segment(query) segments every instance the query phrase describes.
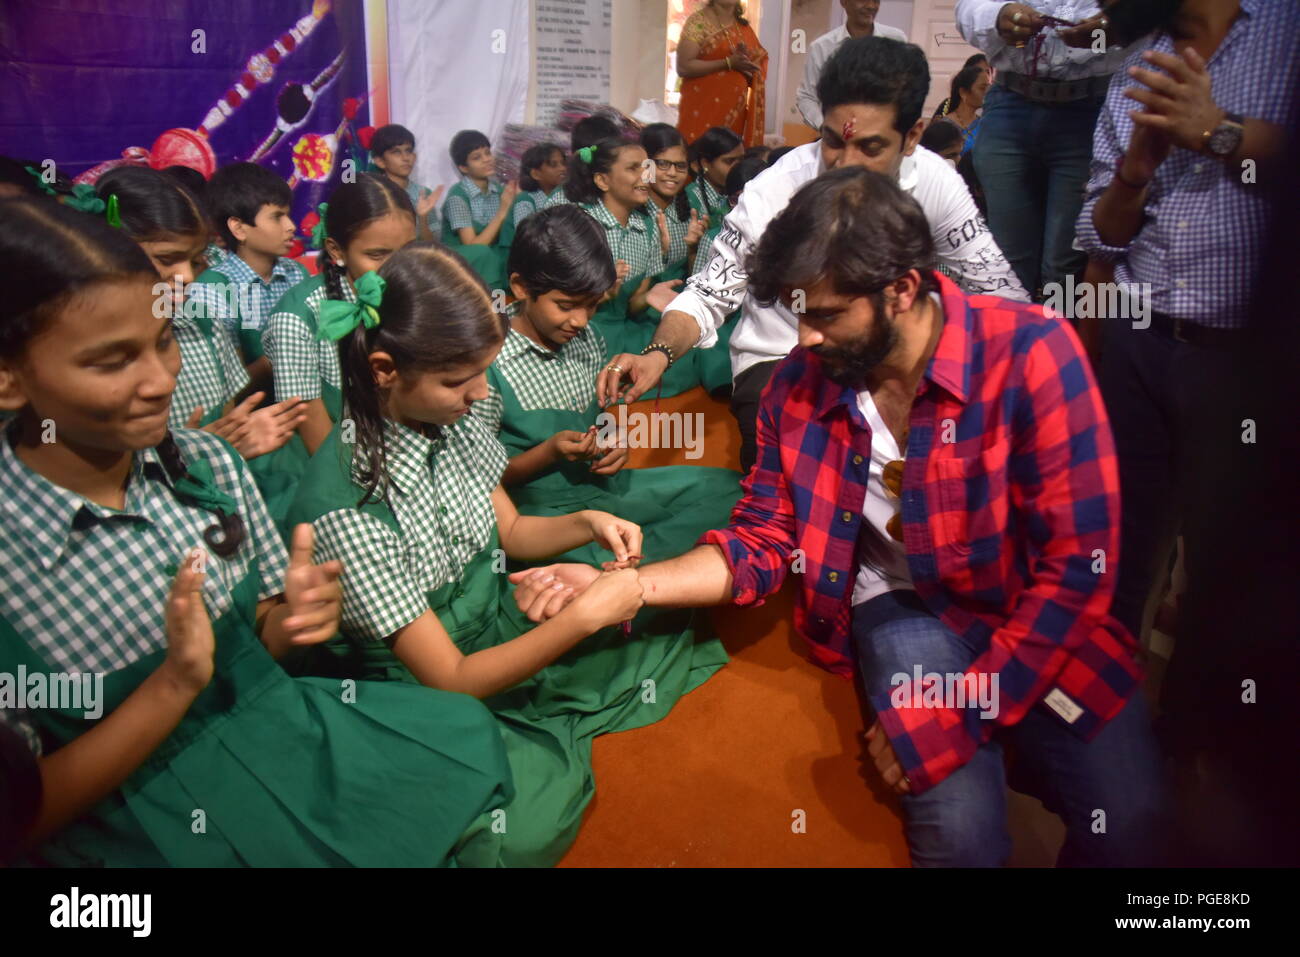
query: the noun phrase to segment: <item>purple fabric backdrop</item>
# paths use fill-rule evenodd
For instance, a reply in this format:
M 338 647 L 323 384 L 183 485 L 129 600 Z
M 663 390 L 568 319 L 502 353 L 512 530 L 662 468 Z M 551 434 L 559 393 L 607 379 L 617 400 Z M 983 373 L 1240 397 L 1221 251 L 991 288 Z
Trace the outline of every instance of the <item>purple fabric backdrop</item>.
M 284 116 L 301 121 L 258 161 L 290 180 L 295 173 L 294 147 L 306 134 L 333 136 L 344 119 L 344 105 L 359 105 L 350 129 L 367 126 L 365 49 L 361 0 L 4 0 L 0 16 L 0 153 L 22 160 L 54 159 L 60 172 L 74 177 L 137 146 L 148 152 L 169 129 L 199 131 L 217 102 L 229 98 L 238 102 L 206 138 L 188 132 L 164 137 L 160 154 L 176 143 L 198 156 L 206 139 L 217 165 L 250 158 Z M 299 180 L 294 191 L 294 219 L 300 218 L 338 184 L 342 160 L 353 155 L 365 169 L 364 154 L 345 131 L 325 181 Z M 296 27 L 303 38 L 275 64 L 269 48 Z M 332 79 L 309 101 L 304 92 L 342 54 L 342 61 Z M 246 99 L 230 92 L 242 79 L 250 88 Z M 195 52 L 195 30 L 202 30 L 206 52 Z M 268 53 L 249 74 L 250 58 Z

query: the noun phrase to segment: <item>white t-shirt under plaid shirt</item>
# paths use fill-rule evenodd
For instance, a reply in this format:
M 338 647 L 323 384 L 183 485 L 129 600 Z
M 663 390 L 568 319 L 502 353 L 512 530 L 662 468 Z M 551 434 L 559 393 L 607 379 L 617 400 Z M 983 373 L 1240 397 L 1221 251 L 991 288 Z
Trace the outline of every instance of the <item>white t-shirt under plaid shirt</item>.
M 480 421 L 467 414 L 435 440 L 389 420 L 385 424 L 387 489 L 380 489 L 401 529 L 400 535 L 380 519 L 351 507 L 325 513 L 314 522 L 316 561 L 342 560 L 342 631 L 351 637 L 373 642 L 388 639 L 428 610 L 428 592 L 459 580 L 466 565 L 489 544 L 497 518 L 490 498 L 507 466 L 506 449 Z
M 203 532 L 217 521 L 215 514 L 178 500 L 157 451 L 149 448 L 135 454 L 128 479 L 124 509 L 118 511 L 97 505 L 30 470 L 15 454 L 6 434 L 0 434 L 0 614 L 49 665 L 51 673 L 103 673 L 119 670 L 166 646 L 165 611 L 167 597 L 178 567 L 190 548 L 204 545 Z M 222 439 L 203 431 L 177 429 L 172 434 L 186 464 L 204 457 L 213 469 L 216 487 L 235 500 L 247 536 L 232 559 L 222 559 L 209 551 L 204 590 L 206 608 L 214 621 L 231 610 L 233 589 L 249 574 L 254 557 L 258 560 L 259 600 L 281 594 L 287 562 L 286 549 L 242 458 Z M 30 741 L 35 741 L 33 725 L 22 712 L 0 710 L 0 719 L 19 728 Z M 0 662 L 0 670 L 12 671 L 11 663 Z
M 277 258 L 270 283 L 266 281 L 237 254 L 228 254 L 219 264 L 214 264 L 210 269 L 225 276 L 234 288 L 224 290 L 221 282 L 197 281 L 189 287 L 189 294 L 209 310 L 207 314 L 221 320 L 231 329 L 263 330 L 274 306 L 291 288 L 307 278 L 307 271 L 296 262 L 285 257 Z
M 559 409 L 583 412 L 595 397 L 595 380 L 605 363 L 605 344 L 598 332 L 588 326 L 559 348 L 552 350 L 540 345 L 514 329 L 510 330 L 493 366 L 509 384 L 521 406 L 526 410 Z M 472 406 L 470 415 L 480 419 L 491 432 L 499 432 L 504 410 L 501 394 L 489 378 L 489 395 Z
M 263 349 L 272 366 L 275 397 L 279 400 L 295 396 L 308 401 L 322 397 L 322 381 L 341 389 L 337 342 L 319 339 L 317 335 L 320 306 L 328 297 L 323 273 L 306 280 L 288 292 L 272 311 L 262 335 Z M 355 302 L 355 292 L 350 282 L 345 280 L 340 283 L 346 301 Z
M 172 328 L 181 352 L 182 364 L 173 395 L 168 424 L 174 429 L 184 427 L 194 410 L 202 406 L 205 416 L 221 408 L 243 390 L 249 381 L 245 367 L 239 355 L 233 332 L 223 322 L 212 320 L 210 334 L 203 331 L 202 323 L 180 309 L 173 319 Z

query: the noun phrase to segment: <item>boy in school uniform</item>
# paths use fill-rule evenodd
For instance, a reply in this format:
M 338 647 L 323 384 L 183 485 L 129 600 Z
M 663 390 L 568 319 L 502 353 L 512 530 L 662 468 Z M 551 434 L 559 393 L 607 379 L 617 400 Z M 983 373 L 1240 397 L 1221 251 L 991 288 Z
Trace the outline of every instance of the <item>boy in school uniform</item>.
M 444 219 L 443 242 L 462 245 L 493 245 L 498 234 L 518 190 L 517 184 L 511 183 L 504 186 L 491 178 L 495 175 L 495 161 L 488 138 L 477 130 L 462 130 L 453 137 L 450 147 L 450 155 L 462 178 L 449 189 L 443 207 Z
M 453 137 L 450 147 L 450 155 L 462 178 L 449 188 L 443 206 L 442 241 L 462 254 L 491 290 L 506 288 L 505 261 L 508 251 L 497 246 L 498 237 L 518 191 L 517 183 L 512 182 L 503 186 L 492 178 L 495 172 L 495 162 L 488 137 L 476 130 L 462 130 Z
M 446 187 L 440 185 L 432 191 L 411 179 L 417 160 L 414 135 L 406 128 L 397 124 L 388 124 L 374 131 L 370 146 L 371 160 L 376 169 L 406 191 L 416 211 L 417 240 L 432 240 L 437 238 L 441 231 L 438 203 Z
M 270 389 L 270 364 L 263 354 L 260 336 L 273 306 L 291 288 L 308 277 L 305 268 L 285 256 L 293 242 L 295 226 L 290 215 L 291 193 L 286 182 L 269 169 L 245 161 L 220 168 L 208 183 L 206 198 L 209 214 L 228 251 L 220 266 L 211 266 L 199 276 L 192 288 L 193 298 L 204 306 L 207 315 L 225 322 L 238 336 L 249 376 L 256 390 Z

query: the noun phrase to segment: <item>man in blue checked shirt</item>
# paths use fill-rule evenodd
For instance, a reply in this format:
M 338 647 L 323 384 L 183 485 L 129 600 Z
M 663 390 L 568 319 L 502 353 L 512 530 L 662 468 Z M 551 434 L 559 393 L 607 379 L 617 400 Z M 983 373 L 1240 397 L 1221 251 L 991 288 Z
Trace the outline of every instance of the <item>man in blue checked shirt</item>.
M 1075 224 L 1087 175 L 1092 132 L 1110 80 L 1125 55 L 1098 0 L 1034 0 L 1006 3 L 996 0 L 959 0 L 954 13 L 957 29 L 968 42 L 986 54 L 995 77 L 984 101 L 980 129 L 972 150 L 973 166 L 987 198 L 987 217 L 994 239 L 1035 301 L 1042 301 L 1042 287 L 1061 283 L 1084 267 L 1084 256 L 1074 247 Z
M 1189 594 L 1214 586 L 1200 567 L 1207 556 L 1201 525 L 1209 510 L 1233 507 L 1208 488 L 1209 466 L 1232 450 L 1229 443 L 1254 442 L 1249 423 L 1258 410 L 1239 408 L 1231 377 L 1234 352 L 1240 349 L 1270 217 L 1264 183 L 1278 181 L 1288 125 L 1294 121 L 1300 80 L 1300 13 L 1292 0 L 1183 0 L 1138 49 L 1132 49 L 1110 89 L 1095 132 L 1091 173 L 1077 229 L 1081 245 L 1092 258 L 1113 264 L 1120 289 L 1136 282 L 1151 301 L 1151 324 L 1112 319 L 1103 323 L 1104 348 L 1099 379 L 1114 431 L 1120 466 L 1122 502 L 1121 562 L 1113 614 L 1139 635 L 1152 586 L 1167 570 L 1174 537 L 1181 529 Z M 1233 704 L 1224 691 L 1212 691 L 1214 646 L 1231 639 L 1189 620 L 1179 625 L 1176 648 L 1162 691 L 1164 742 L 1177 757 L 1203 746 L 1219 712 Z

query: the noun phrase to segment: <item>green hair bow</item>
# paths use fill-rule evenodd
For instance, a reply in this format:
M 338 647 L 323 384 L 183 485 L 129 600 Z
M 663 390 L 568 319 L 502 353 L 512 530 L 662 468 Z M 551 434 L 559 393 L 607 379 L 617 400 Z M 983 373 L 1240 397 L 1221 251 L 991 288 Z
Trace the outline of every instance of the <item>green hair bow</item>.
M 85 183 L 80 183 L 73 186 L 71 192 L 64 199 L 64 204 L 81 212 L 93 215 L 103 214 L 109 207 L 97 194 L 94 187 Z M 120 226 L 120 217 L 115 224 L 113 222 L 113 216 L 109 216 L 109 224 Z M 113 215 L 117 213 L 117 205 L 115 201 L 112 206 Z M 111 198 L 116 199 L 115 195 Z
M 595 154 L 596 150 L 596 146 L 586 146 L 577 151 L 585 165 L 590 165 Z
M 93 215 L 104 213 L 108 224 L 116 229 L 122 226 L 120 215 L 117 194 L 110 194 L 107 202 L 99 198 L 94 187 L 84 182 L 73 186 L 70 193 L 66 194 L 63 199 L 64 204 L 79 211 Z M 58 196 L 58 191 L 45 181 L 42 172 L 31 166 L 24 166 L 25 171 L 35 178 L 38 185 L 47 195 Z
M 312 249 L 319 249 L 323 248 L 326 237 L 326 221 L 325 219 L 329 204 L 326 202 L 320 202 L 316 209 L 318 220 L 312 230 L 310 241 Z
M 42 172 L 31 166 L 24 166 L 25 171 L 33 177 L 42 191 L 51 196 L 56 195 L 56 190 L 48 183 L 45 180 Z
M 327 300 L 321 304 L 319 334 L 320 339 L 337 341 L 362 325 L 368 329 L 377 327 L 381 321 L 377 308 L 381 304 L 386 285 L 385 280 L 372 270 L 365 273 L 354 284 L 357 297 L 357 302 L 343 302 L 335 300 Z
M 228 515 L 234 514 L 238 508 L 234 499 L 220 490 L 216 483 L 212 467 L 206 459 L 196 459 L 188 464 L 186 475 L 173 483 L 176 493 L 206 511 Z

